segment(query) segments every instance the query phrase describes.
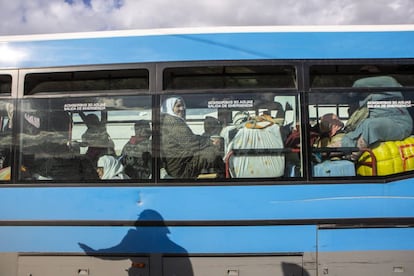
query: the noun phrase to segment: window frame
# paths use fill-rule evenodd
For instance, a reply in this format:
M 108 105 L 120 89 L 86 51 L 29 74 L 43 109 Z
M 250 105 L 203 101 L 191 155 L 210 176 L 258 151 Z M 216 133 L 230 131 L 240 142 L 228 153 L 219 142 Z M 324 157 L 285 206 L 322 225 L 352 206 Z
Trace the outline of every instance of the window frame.
M 339 60 L 335 59 L 329 60 L 307 60 L 304 64 L 304 70 L 303 72 L 306 79 L 304 88 L 304 92 L 306 97 L 306 104 L 304 112 L 307 117 L 306 119 L 309 123 L 309 112 L 308 108 L 309 102 L 309 98 L 312 94 L 317 93 L 333 94 L 336 93 L 345 93 L 351 91 L 361 93 L 368 93 L 395 90 L 401 91 L 404 95 L 405 92 L 414 93 L 414 86 L 400 87 L 397 88 L 393 87 L 359 87 L 355 88 L 347 86 L 329 87 L 312 87 L 310 70 L 312 66 L 328 66 L 339 65 L 348 66 L 365 65 L 374 66 L 379 64 L 386 65 L 414 65 L 414 58 L 384 58 L 382 59 L 378 58 L 376 59 L 347 59 Z M 390 183 L 397 180 L 410 178 L 414 177 L 414 170 L 395 174 L 380 176 L 356 176 L 351 178 L 349 177 L 314 177 L 312 174 L 312 165 L 310 161 L 307 162 L 308 176 L 308 181 L 311 183 L 332 183 L 333 181 L 341 183 L 378 183 Z M 305 154 L 310 157 L 312 153 L 312 148 L 310 145 L 309 128 L 307 128 L 304 133 L 307 137 L 306 148 Z M 377 73 L 371 76 L 380 76 L 384 74 Z

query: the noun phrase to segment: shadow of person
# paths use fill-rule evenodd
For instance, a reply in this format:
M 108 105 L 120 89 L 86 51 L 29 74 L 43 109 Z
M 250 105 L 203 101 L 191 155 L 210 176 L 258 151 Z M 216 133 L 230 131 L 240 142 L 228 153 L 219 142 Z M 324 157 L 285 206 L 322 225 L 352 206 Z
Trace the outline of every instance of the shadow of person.
M 183 275 L 189 276 L 193 276 L 193 272 L 190 260 L 188 259 L 187 252 L 184 248 L 170 240 L 168 236 L 170 232 L 168 228 L 165 224 L 162 216 L 158 212 L 148 209 L 141 212 L 135 224 L 135 228 L 129 230 L 120 243 L 112 247 L 100 249 L 94 249 L 83 243 L 78 243 L 79 245 L 87 255 L 94 256 L 103 259 L 110 260 L 131 259 L 131 266 L 128 270 L 128 276 L 140 275 L 142 266 L 142 258 L 136 256 L 140 254 L 150 255 L 152 259 L 161 256 L 160 262 L 162 261 L 162 256 L 173 254 L 182 257 L 182 269 Z M 151 261 L 149 263 L 159 266 L 163 263 Z
M 291 263 L 283 262 L 281 263 L 283 274 L 283 276 L 309 276 L 310 274 L 301 266 L 295 263 Z

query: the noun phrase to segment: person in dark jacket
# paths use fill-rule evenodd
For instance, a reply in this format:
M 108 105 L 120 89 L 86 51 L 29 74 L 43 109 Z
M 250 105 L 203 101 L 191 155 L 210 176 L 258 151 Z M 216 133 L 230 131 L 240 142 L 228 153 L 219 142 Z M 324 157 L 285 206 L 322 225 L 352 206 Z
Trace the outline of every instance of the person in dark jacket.
M 151 148 L 151 128 L 149 120 L 138 120 L 134 125 L 135 135 L 131 137 L 129 141 L 125 145 L 122 150 L 122 163 L 125 168 L 125 173 L 134 179 L 147 179 L 151 178 L 152 171 Z
M 170 97 L 165 100 L 161 107 L 161 151 L 162 157 L 165 163 L 165 168 L 169 176 L 177 178 L 194 178 L 203 173 L 208 173 L 217 172 L 222 166 L 218 141 L 213 141 L 209 138 L 194 134 L 185 121 L 185 117 L 186 109 L 184 100 L 180 97 Z

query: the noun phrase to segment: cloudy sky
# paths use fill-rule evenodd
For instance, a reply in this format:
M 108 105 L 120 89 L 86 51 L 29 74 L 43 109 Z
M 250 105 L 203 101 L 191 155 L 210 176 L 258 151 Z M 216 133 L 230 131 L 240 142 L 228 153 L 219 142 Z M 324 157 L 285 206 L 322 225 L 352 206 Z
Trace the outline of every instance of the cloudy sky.
M 387 24 L 414 24 L 414 0 L 408 0 L 144 0 L 0 0 L 0 35 L 13 35 L 112 30 L 159 28 L 180 27 L 270 25 L 312 25 Z

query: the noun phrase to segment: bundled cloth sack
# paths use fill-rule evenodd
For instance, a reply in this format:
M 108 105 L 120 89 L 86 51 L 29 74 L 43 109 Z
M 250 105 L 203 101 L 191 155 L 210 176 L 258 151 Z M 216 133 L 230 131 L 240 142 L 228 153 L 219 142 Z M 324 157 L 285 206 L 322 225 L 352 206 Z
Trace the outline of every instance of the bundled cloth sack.
M 348 160 L 326 160 L 321 163 L 317 164 L 313 166 L 313 176 L 316 177 L 330 177 L 351 176 L 355 176 L 355 167 L 354 163 Z
M 227 150 L 228 154 L 232 151 L 243 150 L 252 150 L 256 149 L 261 150 L 280 150 L 284 148 L 279 125 L 275 124 L 271 117 L 265 115 L 263 116 L 259 116 L 246 122 L 244 127 L 240 128 L 228 146 Z M 232 155 L 229 159 L 229 168 L 231 177 L 236 178 L 276 177 L 280 177 L 284 174 L 285 162 L 285 158 L 283 152 L 277 153 L 260 154 Z

